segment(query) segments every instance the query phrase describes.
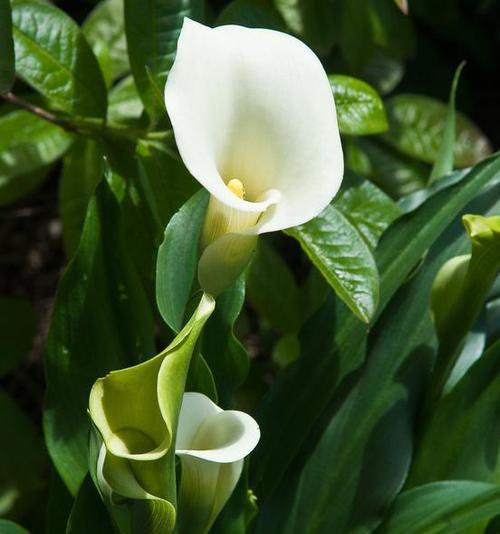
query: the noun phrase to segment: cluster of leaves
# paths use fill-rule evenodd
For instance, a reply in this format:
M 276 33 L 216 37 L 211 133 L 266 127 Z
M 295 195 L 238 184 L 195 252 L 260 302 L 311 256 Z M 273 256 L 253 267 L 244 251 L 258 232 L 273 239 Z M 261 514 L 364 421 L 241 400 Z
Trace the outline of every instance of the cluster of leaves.
M 497 436 L 500 387 L 496 371 L 500 363 L 498 316 L 500 298 L 495 278 L 498 268 L 498 228 L 478 253 L 482 260 L 463 288 L 452 284 L 454 321 L 445 321 L 437 340 L 430 313 L 431 283 L 445 261 L 472 248 L 459 220 L 465 212 L 498 213 L 500 157 L 490 156 L 488 140 L 471 121 L 444 103 L 422 95 L 392 94 L 416 45 L 412 22 L 392 0 L 233 0 L 217 15 L 199 0 L 102 0 L 80 26 L 58 7 L 41 0 L 0 0 L 0 89 L 6 100 L 0 108 L 0 205 L 7 206 L 34 190 L 62 164 L 59 179 L 59 209 L 68 264 L 58 288 L 44 358 L 47 387 L 43 424 L 47 455 L 32 423 L 9 396 L 0 390 L 0 424 L 9 434 L 0 441 L 0 514 L 41 532 L 47 472 L 54 466 L 46 515 L 47 533 L 113 532 L 113 527 L 87 474 L 89 421 L 86 412 L 91 384 L 107 372 L 143 361 L 165 346 L 190 314 L 197 258 L 197 244 L 207 202 L 180 161 L 161 96 L 184 15 L 214 25 L 230 23 L 279 29 L 300 37 L 317 52 L 329 73 L 348 167 L 341 193 L 318 218 L 281 236 L 263 239 L 247 274 L 219 298 L 190 371 L 188 389 L 202 391 L 224 407 L 240 407 L 256 415 L 263 436 L 234 495 L 214 527 L 213 532 L 380 532 L 494 532 L 500 499 Z M 1 374 L 9 372 L 25 354 L 36 329 L 36 317 L 28 302 L 1 297 Z M 0 532 L 25 532 L 9 521 L 0 519 Z M 444 177 L 454 167 L 473 167 Z

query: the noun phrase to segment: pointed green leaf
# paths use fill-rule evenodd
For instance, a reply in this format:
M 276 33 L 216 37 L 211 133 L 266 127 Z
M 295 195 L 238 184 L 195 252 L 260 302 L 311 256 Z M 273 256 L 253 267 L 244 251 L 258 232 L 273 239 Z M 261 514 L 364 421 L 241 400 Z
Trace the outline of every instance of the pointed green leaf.
M 307 352 L 305 348 L 298 360 L 281 372 L 262 404 L 258 420 L 262 431 L 262 440 L 255 452 L 251 466 L 252 484 L 262 501 L 268 500 L 308 436 L 320 416 L 336 396 L 338 385 L 365 360 L 363 345 L 366 340 L 366 328 L 344 306 L 327 301 L 323 307 L 324 319 L 323 326 L 313 323 L 309 329 L 309 336 L 316 340 L 318 331 L 331 333 L 334 337 L 320 336 L 317 340 L 325 343 L 321 347 Z M 430 198 L 417 209 L 393 223 L 383 236 L 376 251 L 381 283 L 381 298 L 378 313 L 382 312 L 390 299 L 403 283 L 428 249 L 477 194 L 500 175 L 500 156 L 493 156 L 469 172 L 460 183 L 449 186 Z M 485 194 L 493 204 L 499 193 L 498 187 Z M 283 506 L 289 512 L 290 503 L 284 503 L 283 498 L 278 498 L 277 506 Z M 286 450 L 274 446 L 280 440 L 289 444 Z M 285 481 L 281 491 L 290 493 L 290 485 Z M 320 425 L 317 431 L 320 436 L 325 425 Z M 297 471 L 296 466 L 290 472 L 292 478 Z
M 208 203 L 208 195 L 205 190 L 201 190 L 192 197 L 172 218 L 166 228 L 163 242 L 159 249 L 158 254 L 156 272 L 156 297 L 159 311 L 166 323 L 176 332 L 181 329 L 196 272 L 198 259 L 198 245 L 206 210 Z
M 61 10 L 49 3 L 39 0 L 12 0 L 12 12 L 17 74 L 44 96 L 48 98 L 54 106 L 69 113 L 92 117 L 105 118 L 107 101 L 106 88 L 98 63 L 85 38 L 75 22 Z
M 430 249 L 422 266 L 416 275 L 398 290 L 387 306 L 369 335 L 367 360 L 358 381 L 341 403 L 339 409 L 331 411 L 332 417 L 299 477 L 292 513 L 284 532 L 297 534 L 306 530 L 313 532 L 334 532 L 371 531 L 379 523 L 381 515 L 399 492 L 406 478 L 412 460 L 414 433 L 413 423 L 437 350 L 435 335 L 429 312 L 429 300 L 434 276 L 444 261 L 466 250 L 468 243 L 459 226 L 451 224 Z M 489 198 L 487 193 L 470 206 L 476 210 L 497 210 L 499 206 L 498 197 Z M 449 423 L 442 428 L 449 431 Z
M 443 133 L 441 142 L 429 179 L 430 184 L 439 178 L 452 172 L 453 168 L 456 122 L 456 113 L 455 108 L 456 92 L 460 75 L 465 64 L 462 62 L 457 69 L 454 76 L 450 93 L 447 113 L 443 129 Z
M 2 51 L 0 58 L 0 94 L 10 91 L 15 79 L 15 67 L 14 48 L 12 34 L 12 24 L 10 0 L 0 0 L 0 48 Z
M 331 205 L 326 208 L 321 214 L 306 224 L 287 230 L 288 234 L 297 239 L 311 260 L 339 296 L 347 305 L 355 315 L 365 322 L 369 322 L 375 312 L 378 301 L 378 274 L 375 262 L 369 248 L 357 230 L 338 209 Z
M 59 285 L 50 329 L 46 345 L 46 372 L 48 387 L 44 417 L 44 426 L 48 449 L 60 475 L 72 493 L 76 492 L 87 471 L 87 448 L 89 424 L 86 412 L 88 395 L 93 382 L 110 370 L 137 363 L 154 353 L 153 323 L 150 309 L 137 274 L 129 256 L 118 205 L 104 181 L 89 205 L 80 244 Z
M 382 101 L 376 90 L 366 83 L 358 79 L 342 75 L 330 75 L 329 79 L 336 106 L 340 132 L 344 134 L 353 135 L 364 135 L 378 133 L 385 131 L 389 128 Z

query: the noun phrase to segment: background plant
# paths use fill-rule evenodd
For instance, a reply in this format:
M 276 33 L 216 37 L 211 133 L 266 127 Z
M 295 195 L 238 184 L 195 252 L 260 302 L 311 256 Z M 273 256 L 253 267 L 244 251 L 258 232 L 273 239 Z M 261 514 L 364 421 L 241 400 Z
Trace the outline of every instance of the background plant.
M 187 386 L 217 399 L 222 408 L 239 407 L 256 416 L 263 436 L 234 495 L 214 527 L 213 532 L 495 532 L 498 527 L 498 357 L 498 231 L 493 223 L 479 267 L 447 288 L 458 301 L 436 338 L 430 312 L 432 282 L 443 265 L 454 256 L 478 252 L 461 223 L 462 214 L 498 215 L 500 159 L 488 155 L 498 144 L 498 102 L 489 90 L 497 45 L 498 1 L 433 3 L 425 0 L 411 2 L 407 16 L 393 0 L 328 0 L 203 2 L 196 0 L 121 1 L 48 3 L 37 0 L 0 0 L 0 176 L 2 291 L 0 302 L 0 426 L 0 514 L 34 532 L 112 532 L 112 525 L 86 473 L 89 424 L 86 409 L 91 384 L 110 370 L 137 364 L 165 346 L 192 311 L 191 286 L 195 277 L 198 240 L 207 199 L 181 164 L 163 104 L 163 86 L 175 53 L 176 38 L 185 15 L 212 25 L 230 23 L 279 29 L 298 36 L 314 49 L 331 75 L 348 171 L 340 195 L 319 217 L 282 235 L 263 238 L 247 275 L 221 296 L 209 321 Z M 473 121 L 447 105 L 453 73 L 462 59 L 468 60 L 459 85 L 457 104 L 489 134 L 489 140 Z M 23 532 L 5 520 L 0 530 Z M 472 310 L 467 294 L 481 295 Z M 43 395 L 43 439 L 40 425 Z

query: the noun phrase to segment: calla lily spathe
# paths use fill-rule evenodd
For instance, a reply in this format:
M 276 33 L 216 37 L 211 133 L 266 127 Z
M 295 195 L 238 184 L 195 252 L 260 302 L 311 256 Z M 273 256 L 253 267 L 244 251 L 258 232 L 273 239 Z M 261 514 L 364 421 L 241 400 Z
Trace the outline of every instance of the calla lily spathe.
M 232 261 L 235 272 L 248 261 L 247 255 L 238 252 L 238 242 L 249 251 L 254 245 L 257 234 L 279 230 L 305 223 L 320 213 L 330 202 L 340 187 L 343 173 L 343 159 L 334 101 L 327 76 L 318 58 L 305 44 L 290 35 L 266 29 L 252 29 L 231 25 L 212 29 L 186 18 L 179 38 L 176 58 L 165 87 L 165 100 L 180 154 L 190 173 L 210 192 L 211 196 L 202 242 L 204 250 L 200 263 L 199 277 L 202 286 L 215 284 L 202 270 L 207 268 L 212 275 L 217 272 L 212 263 L 225 254 Z M 242 237 L 237 242 L 227 235 Z M 217 281 L 213 293 L 220 289 Z M 210 247 L 215 245 L 217 250 L 209 252 Z
M 256 446 L 260 438 L 260 430 L 255 420 L 247 414 L 239 411 L 224 411 L 203 394 L 192 392 L 184 393 L 180 414 L 176 444 L 176 454 L 181 458 L 182 466 L 179 500 L 181 533 L 202 534 L 208 531 L 233 491 L 241 475 L 244 459 Z

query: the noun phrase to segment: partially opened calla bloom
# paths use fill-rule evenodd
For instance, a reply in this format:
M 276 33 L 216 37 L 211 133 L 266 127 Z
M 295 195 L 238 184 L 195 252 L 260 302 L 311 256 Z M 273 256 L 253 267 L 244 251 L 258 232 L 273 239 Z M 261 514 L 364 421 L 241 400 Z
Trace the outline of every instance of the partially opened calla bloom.
M 184 394 L 179 420 L 176 444 L 176 454 L 181 458 L 182 466 L 179 502 L 180 513 L 179 517 L 181 533 L 202 534 L 208 531 L 234 489 L 242 472 L 243 460 L 256 446 L 260 438 L 260 430 L 254 419 L 247 414 L 237 411 L 224 411 L 203 394 L 191 392 Z
M 202 241 L 203 252 L 199 267 L 199 278 L 203 289 L 215 295 L 232 282 L 231 276 L 237 276 L 248 260 L 258 234 L 279 230 L 305 223 L 320 213 L 333 198 L 340 186 L 343 172 L 343 158 L 334 102 L 327 76 L 319 60 L 305 44 L 291 36 L 271 30 L 226 26 L 212 29 L 185 18 L 179 39 L 176 58 L 169 75 L 165 91 L 165 100 L 180 154 L 188 170 L 211 194 Z
M 96 472 L 95 478 L 101 492 L 108 502 L 117 503 L 127 499 L 138 501 L 136 508 L 140 505 L 147 511 L 143 513 L 140 521 L 142 526 L 154 522 L 155 528 L 144 532 L 167 534 L 172 531 L 175 521 L 176 482 L 175 477 L 175 437 L 184 390 L 192 355 L 203 327 L 213 311 L 215 303 L 211 295 L 203 295 L 192 317 L 167 348 L 155 357 L 136 366 L 114 371 L 95 382 L 90 393 L 89 410 L 95 432 L 92 449 L 91 460 Z

